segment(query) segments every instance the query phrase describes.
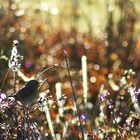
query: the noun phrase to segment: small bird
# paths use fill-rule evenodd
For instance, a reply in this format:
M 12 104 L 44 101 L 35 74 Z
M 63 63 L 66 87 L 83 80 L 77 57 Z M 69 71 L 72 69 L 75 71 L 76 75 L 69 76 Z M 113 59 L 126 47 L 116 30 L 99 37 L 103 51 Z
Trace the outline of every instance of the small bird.
M 37 96 L 38 95 L 37 91 L 39 86 L 39 82 L 36 80 L 31 80 L 24 85 L 26 86 L 24 86 L 18 91 L 13 95 L 8 97 L 14 97 L 15 102 L 16 101 L 19 101 L 21 103 L 25 106 L 28 106 L 26 105 L 30 106 L 33 102 Z

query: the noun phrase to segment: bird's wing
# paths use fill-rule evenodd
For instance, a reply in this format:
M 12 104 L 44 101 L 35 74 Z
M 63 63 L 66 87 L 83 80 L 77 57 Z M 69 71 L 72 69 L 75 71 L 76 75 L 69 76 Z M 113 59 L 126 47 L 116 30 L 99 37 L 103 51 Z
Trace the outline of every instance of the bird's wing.
M 24 87 L 17 92 L 15 96 L 16 96 L 19 101 L 21 97 L 21 99 L 24 98 L 29 98 L 27 97 L 31 96 L 31 94 L 35 91 L 34 88 L 30 88 L 25 86 L 26 87 Z

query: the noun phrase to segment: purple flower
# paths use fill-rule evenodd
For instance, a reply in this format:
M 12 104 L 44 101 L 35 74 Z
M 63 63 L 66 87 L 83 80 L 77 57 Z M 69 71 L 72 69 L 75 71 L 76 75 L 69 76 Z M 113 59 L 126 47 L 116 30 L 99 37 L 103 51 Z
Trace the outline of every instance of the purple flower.
M 86 116 L 87 115 L 83 114 L 82 113 L 81 118 L 83 121 L 86 120 Z
M 0 99 L 5 100 L 7 97 L 4 93 L 0 93 Z
M 100 98 L 101 101 L 104 101 L 105 100 L 104 96 L 101 95 Z

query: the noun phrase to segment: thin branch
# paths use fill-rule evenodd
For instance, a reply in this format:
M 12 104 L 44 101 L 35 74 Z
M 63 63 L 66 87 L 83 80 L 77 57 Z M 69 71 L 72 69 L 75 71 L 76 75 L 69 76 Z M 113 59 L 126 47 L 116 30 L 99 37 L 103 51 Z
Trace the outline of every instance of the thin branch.
M 80 127 L 82 135 L 82 139 L 84 140 L 84 131 L 82 125 L 82 123 L 80 117 L 78 106 L 76 100 L 77 100 L 76 97 L 73 85 L 72 80 L 72 78 L 70 72 L 68 61 L 67 54 L 65 50 L 64 53 L 67 69 L 69 78 L 72 90 L 73 97 L 76 109 L 78 117 L 80 123 Z

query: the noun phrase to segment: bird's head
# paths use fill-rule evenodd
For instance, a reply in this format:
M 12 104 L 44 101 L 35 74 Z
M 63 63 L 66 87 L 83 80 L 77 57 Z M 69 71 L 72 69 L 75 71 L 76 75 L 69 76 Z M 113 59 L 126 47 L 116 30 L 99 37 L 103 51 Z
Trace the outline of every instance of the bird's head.
M 28 87 L 32 86 L 30 87 L 35 87 L 36 91 L 38 89 L 39 85 L 39 81 L 35 80 L 29 80 L 31 81 L 27 82 L 26 86 L 30 86 Z

